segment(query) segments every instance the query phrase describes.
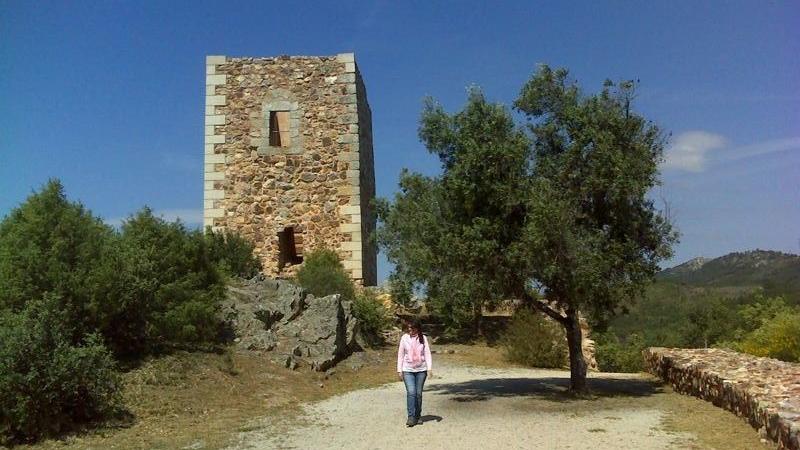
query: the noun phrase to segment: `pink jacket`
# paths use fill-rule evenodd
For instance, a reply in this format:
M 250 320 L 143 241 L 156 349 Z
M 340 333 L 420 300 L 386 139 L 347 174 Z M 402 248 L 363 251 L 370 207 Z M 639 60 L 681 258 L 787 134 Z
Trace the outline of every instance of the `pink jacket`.
M 429 343 L 427 337 L 423 335 L 424 343 L 424 347 L 419 341 L 418 337 L 412 338 L 407 332 L 401 338 L 398 350 L 397 365 L 397 372 L 419 372 L 427 370 L 432 370 L 432 361 Z

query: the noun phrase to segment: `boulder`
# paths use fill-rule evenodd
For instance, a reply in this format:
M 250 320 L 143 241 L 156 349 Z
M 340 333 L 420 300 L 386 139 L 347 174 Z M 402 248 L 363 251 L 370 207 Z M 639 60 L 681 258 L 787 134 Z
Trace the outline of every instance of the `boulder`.
M 352 311 L 352 302 L 342 300 L 338 294 L 317 298 L 287 281 L 270 279 L 262 276 L 258 276 L 250 280 L 242 280 L 229 286 L 222 312 L 231 325 L 238 345 L 243 349 L 270 352 L 270 359 L 277 363 L 293 369 L 299 366 L 308 366 L 317 371 L 325 371 L 360 348 L 358 344 L 358 322 Z

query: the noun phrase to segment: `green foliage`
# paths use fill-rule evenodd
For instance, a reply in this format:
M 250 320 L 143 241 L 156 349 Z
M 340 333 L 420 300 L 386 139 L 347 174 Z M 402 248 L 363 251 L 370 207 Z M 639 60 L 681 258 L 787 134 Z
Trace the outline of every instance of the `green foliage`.
M 603 345 L 610 345 L 633 334 L 641 336 L 645 346 L 700 348 L 707 347 L 722 347 L 759 356 L 768 356 L 793 362 L 800 351 L 800 343 L 797 339 L 797 319 L 800 308 L 790 305 L 781 297 L 767 297 L 762 290 L 750 291 L 728 287 L 697 287 L 677 284 L 673 282 L 659 281 L 649 289 L 644 299 L 626 315 L 615 318 L 612 322 L 612 327 L 604 336 L 604 341 L 598 340 L 598 361 L 605 357 L 601 354 Z
M 743 252 L 736 252 L 708 260 L 693 260 L 658 273 L 657 279 L 704 288 L 741 288 L 750 289 L 757 286 L 763 289 L 765 295 L 770 297 L 781 296 L 790 304 L 800 306 L 800 255 L 764 250 L 754 250 Z
M 51 181 L 39 192 L 33 194 L 0 223 L 0 308 L 18 312 L 25 309 L 27 303 L 51 295 L 57 298 L 63 324 L 72 344 L 78 344 L 89 334 L 98 332 L 118 357 L 138 358 L 150 351 L 166 344 L 207 342 L 217 338 L 222 324 L 216 317 L 216 308 L 223 295 L 223 285 L 202 232 L 188 230 L 180 222 L 170 223 L 155 217 L 147 207 L 126 221 L 119 232 L 105 225 L 81 205 L 68 201 L 59 182 Z M 233 260 L 227 249 L 235 249 L 238 256 L 242 245 L 229 237 L 227 247 L 215 255 L 221 260 Z
M 527 208 L 526 226 L 515 252 L 520 263 L 544 290 L 547 298 L 559 302 L 566 311 L 579 310 L 591 316 L 595 322 L 603 322 L 613 315 L 619 306 L 629 304 L 641 295 L 658 270 L 658 263 L 671 255 L 671 246 L 677 238 L 668 220 L 655 207 L 646 193 L 658 183 L 658 165 L 663 157 L 664 138 L 659 128 L 631 110 L 635 85 L 631 82 L 614 83 L 608 80 L 599 94 L 585 96 L 564 69 L 555 70 L 543 65 L 523 88 L 515 106 L 527 116 L 534 141 L 533 157 L 536 162 Z
M 553 321 L 545 319 L 541 314 L 527 309 L 521 309 L 515 313 L 508 327 L 501 337 L 500 343 L 505 349 L 507 358 L 511 361 L 532 367 L 551 368 L 563 368 L 567 360 L 567 349 L 563 327 Z
M 660 261 L 671 256 L 671 247 L 677 238 L 668 220 L 658 211 L 646 193 L 658 183 L 658 165 L 663 156 L 664 138 L 659 128 L 631 110 L 635 84 L 606 82 L 598 95 L 584 95 L 564 70 L 541 66 L 523 88 L 514 106 L 527 118 L 527 134 L 504 106 L 487 102 L 479 90 L 473 89 L 463 110 L 451 115 L 429 100 L 423 111 L 419 134 L 429 151 L 440 159 L 443 174 L 435 178 L 403 172 L 394 202 L 380 201 L 377 210 L 382 223 L 377 240 L 396 267 L 394 277 L 404 280 L 402 285 L 423 288 L 437 311 L 451 324 L 462 325 L 470 314 L 477 326 L 483 306 L 502 299 L 522 298 L 564 326 L 570 341 L 571 389 L 585 390 L 585 367 L 580 350 L 579 310 L 602 324 L 622 306 L 633 302 L 653 279 Z M 542 293 L 548 302 L 540 302 L 533 293 Z
M 113 230 L 78 203 L 68 202 L 60 181 L 50 180 L 39 193 L 34 193 L 21 205 L 0 222 L 0 309 L 6 308 L 19 312 L 30 299 L 41 299 L 45 293 L 56 294 L 61 300 L 62 320 L 70 324 L 77 336 L 91 331 L 91 324 L 85 321 L 88 305 L 101 289 L 96 280 L 100 262 L 113 236 Z
M 384 200 L 379 202 L 377 210 L 383 226 L 378 231 L 378 241 L 396 267 L 392 278 L 393 286 L 400 286 L 409 294 L 416 287 L 423 287 L 429 303 L 451 329 L 469 325 L 477 326 L 483 306 L 506 297 L 508 282 L 515 270 L 504 256 L 510 244 L 517 238 L 523 220 L 522 209 L 527 181 L 529 141 L 522 130 L 516 127 L 508 109 L 501 105 L 488 102 L 479 90 L 471 89 L 464 110 L 452 115 L 447 114 L 440 105 L 428 99 L 422 114 L 419 134 L 428 149 L 440 159 L 444 171 L 439 178 L 404 172 L 400 176 L 400 191 L 391 204 Z
M 343 299 L 350 300 L 355 299 L 355 291 L 351 280 L 335 251 L 322 248 L 313 251 L 304 256 L 303 264 L 297 272 L 296 277 L 298 284 L 316 297 L 321 297 L 333 294 L 340 294 Z
M 100 337 L 92 333 L 75 346 L 72 342 L 72 330 L 64 320 L 61 300 L 56 296 L 47 294 L 41 301 L 37 299 L 26 302 L 23 310 L 18 313 L 7 312 L 0 316 L 0 444 L 9 444 L 31 441 L 41 437 L 65 432 L 79 425 L 110 418 L 120 411 L 120 379 L 110 352 L 105 348 Z
M 246 239 L 235 233 L 226 231 L 222 232 L 213 232 L 209 226 L 205 232 L 206 243 L 211 261 L 215 264 L 221 272 L 228 276 L 234 276 L 246 278 L 250 278 L 257 274 L 262 268 L 260 260 L 254 254 L 254 245 Z
M 596 335 L 595 339 L 596 345 L 596 360 L 601 371 L 608 372 L 639 372 L 643 370 L 643 357 L 642 352 L 646 346 L 642 337 L 637 334 L 628 335 L 624 340 L 615 335 L 612 331 L 606 333 Z
M 111 252 L 103 259 L 101 283 L 104 287 L 103 294 L 91 306 L 97 317 L 97 327 L 118 357 L 133 358 L 168 344 L 188 344 L 214 341 L 220 333 L 222 325 L 216 313 L 219 303 L 224 295 L 223 283 L 207 249 L 207 242 L 201 232 L 188 230 L 179 222 L 170 223 L 154 216 L 147 207 L 123 223 L 121 232 L 114 241 Z
M 381 337 L 380 333 L 391 326 L 391 321 L 387 310 L 372 290 L 366 289 L 356 295 L 353 304 L 353 313 L 360 323 L 361 331 L 371 344 L 377 344 L 381 342 Z
M 791 362 L 800 362 L 800 307 L 791 312 L 780 314 L 764 322 L 756 329 L 747 335 L 738 346 L 738 350 L 758 356 L 765 356 Z

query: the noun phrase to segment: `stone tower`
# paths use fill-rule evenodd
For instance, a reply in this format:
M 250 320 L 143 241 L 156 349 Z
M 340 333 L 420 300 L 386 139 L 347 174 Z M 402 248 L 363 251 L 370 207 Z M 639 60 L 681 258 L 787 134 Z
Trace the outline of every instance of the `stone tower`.
M 206 58 L 204 208 L 204 225 L 214 229 L 235 231 L 252 242 L 267 274 L 278 276 L 291 275 L 308 251 L 322 247 L 336 250 L 354 280 L 365 285 L 375 285 L 377 276 L 376 247 L 369 238 L 375 227 L 375 216 L 371 203 L 375 193 L 371 114 L 363 81 L 352 53 L 324 57 L 284 56 L 263 58 L 212 56 Z

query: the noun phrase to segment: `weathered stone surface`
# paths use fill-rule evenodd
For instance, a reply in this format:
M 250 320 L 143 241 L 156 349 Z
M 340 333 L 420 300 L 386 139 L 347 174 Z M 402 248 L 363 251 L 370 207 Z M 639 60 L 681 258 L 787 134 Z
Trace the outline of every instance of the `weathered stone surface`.
M 221 167 L 209 167 L 205 181 L 220 181 L 224 195 L 206 195 L 204 205 L 207 210 L 223 210 L 224 214 L 205 214 L 204 225 L 234 231 L 251 241 L 266 273 L 278 277 L 291 276 L 298 266 L 279 266 L 279 233 L 290 226 L 294 232 L 299 255 L 320 247 L 338 250 L 353 278 L 367 286 L 377 282 L 377 252 L 373 243 L 365 238 L 375 228 L 375 215 L 369 204 L 375 196 L 371 117 L 363 81 L 351 55 L 347 57 L 332 56 L 312 57 L 237 58 L 215 57 L 214 74 L 207 77 L 214 82 L 205 100 L 216 114 L 207 116 L 206 144 L 213 144 L 206 163 L 225 160 Z M 287 147 L 269 146 L 269 118 L 271 112 L 289 112 L 289 125 Z M 349 204 L 366 205 L 355 213 L 346 214 L 334 206 Z M 358 242 L 358 249 L 340 249 L 341 242 Z M 358 225 L 346 230 L 340 225 Z M 355 260 L 354 251 L 363 256 Z
M 231 285 L 222 312 L 224 317 L 232 324 L 240 348 L 271 352 L 270 359 L 293 370 L 299 366 L 307 366 L 318 371 L 325 371 L 358 349 L 358 320 L 353 316 L 351 301 L 342 301 L 338 295 L 316 298 L 312 295 L 284 280 L 276 280 L 260 276 Z
M 756 357 L 722 349 L 682 349 L 648 348 L 643 353 L 646 370 L 671 384 L 676 391 L 696 396 L 728 410 L 744 418 L 752 425 L 778 444 L 779 449 L 800 450 L 800 364 L 788 363 L 769 358 Z

